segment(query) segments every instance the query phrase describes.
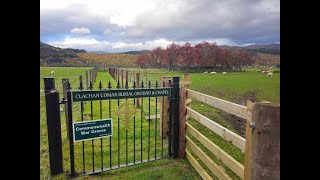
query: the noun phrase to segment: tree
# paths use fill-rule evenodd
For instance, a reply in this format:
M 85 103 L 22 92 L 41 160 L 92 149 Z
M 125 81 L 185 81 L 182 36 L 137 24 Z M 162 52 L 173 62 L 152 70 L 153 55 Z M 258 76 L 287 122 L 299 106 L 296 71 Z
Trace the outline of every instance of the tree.
M 137 58 L 136 64 L 139 66 L 140 66 L 140 68 L 146 67 L 150 64 L 150 60 L 151 58 L 149 53 L 142 53 L 144 54 L 139 54 Z
M 173 42 L 173 43 L 168 46 L 167 47 L 166 52 L 167 50 L 167 60 L 168 70 L 172 70 L 172 66 L 176 63 L 178 58 L 180 54 L 180 45 Z
M 181 62 L 180 63 L 184 65 L 186 65 L 187 70 L 190 70 L 191 65 L 196 63 L 195 62 L 195 61 L 197 57 L 196 51 L 194 47 L 192 47 L 190 43 L 185 43 L 184 45 L 180 47 L 180 53 L 181 59 L 180 57 Z
M 151 60 L 150 64 L 154 66 L 158 66 L 158 67 L 162 64 L 163 58 L 163 54 L 162 56 L 163 50 L 161 47 L 157 47 L 153 49 L 150 53 Z

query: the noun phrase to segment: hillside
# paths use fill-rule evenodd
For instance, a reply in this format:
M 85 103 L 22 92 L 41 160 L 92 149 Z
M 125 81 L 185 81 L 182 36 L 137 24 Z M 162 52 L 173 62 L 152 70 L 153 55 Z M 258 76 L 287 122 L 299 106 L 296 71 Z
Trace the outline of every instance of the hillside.
M 142 50 L 138 51 L 130 51 L 118 53 L 116 54 L 132 54 L 136 55 L 150 52 L 150 50 Z
M 220 46 L 226 49 L 236 49 L 243 50 L 247 52 L 252 55 L 256 55 L 260 53 L 270 54 L 275 55 L 280 55 L 280 44 L 271 44 L 267 45 L 252 45 L 240 47 L 238 46 Z
M 71 59 L 78 58 L 77 52 L 78 53 L 83 53 L 87 52 L 84 50 L 72 49 L 73 48 L 64 49 L 52 46 L 44 43 L 40 41 L 40 64 L 42 65 L 47 64 L 58 63 L 62 63 L 66 62 L 67 59 Z
M 120 54 L 116 53 L 112 54 L 112 53 L 103 54 L 83 53 L 79 53 L 78 55 L 81 60 L 86 64 L 99 64 L 111 66 L 130 67 L 136 67 L 136 59 L 138 55 L 130 54 Z

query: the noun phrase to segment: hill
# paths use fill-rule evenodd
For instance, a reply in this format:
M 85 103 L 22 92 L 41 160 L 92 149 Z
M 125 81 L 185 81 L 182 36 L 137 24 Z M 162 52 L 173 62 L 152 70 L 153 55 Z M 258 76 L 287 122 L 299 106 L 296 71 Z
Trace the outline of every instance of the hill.
M 275 55 L 280 55 L 280 44 L 271 44 L 267 45 L 252 45 L 240 47 L 241 46 L 219 46 L 226 49 L 236 49 L 243 50 L 247 52 L 252 55 L 256 55 L 260 53 L 270 54 Z
M 44 43 L 40 41 L 40 64 L 42 65 L 47 64 L 58 63 L 62 63 L 66 62 L 67 59 L 71 59 L 78 58 L 77 52 L 78 53 L 86 53 L 86 51 L 84 50 L 74 49 L 70 48 L 64 49 L 52 46 Z
M 84 53 L 79 53 L 78 56 L 85 64 L 99 64 L 109 66 L 128 67 L 136 67 L 136 59 L 138 55 L 133 54 L 129 54 L 109 53 L 102 54 Z
M 150 52 L 150 50 L 142 50 L 138 51 L 131 51 L 116 53 L 119 54 L 132 54 L 136 55 Z

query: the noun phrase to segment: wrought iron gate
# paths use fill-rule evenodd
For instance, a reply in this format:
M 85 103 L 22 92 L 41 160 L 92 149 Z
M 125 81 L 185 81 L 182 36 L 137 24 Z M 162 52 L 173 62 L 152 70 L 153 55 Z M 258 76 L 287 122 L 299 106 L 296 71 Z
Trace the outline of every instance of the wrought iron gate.
M 84 175 L 93 174 L 160 159 L 172 156 L 172 127 L 175 123 L 171 121 L 175 115 L 172 107 L 178 98 L 173 96 L 179 92 L 179 85 L 175 91 L 171 80 L 168 87 L 164 87 L 164 82 L 159 85 L 157 80 L 153 86 L 150 81 L 146 87 L 143 82 L 138 89 L 134 81 L 132 88 L 129 88 L 127 81 L 125 84 L 125 89 L 120 89 L 119 81 L 115 89 L 112 88 L 109 80 L 108 86 L 104 89 L 100 81 L 99 90 L 94 90 L 91 81 L 89 90 L 84 90 L 83 84 L 80 82 L 79 90 L 72 90 L 68 81 L 66 107 L 67 105 L 67 126 L 69 139 L 70 153 L 70 172 L 71 177 L 83 174 Z M 108 137 L 79 142 L 74 142 L 73 123 L 81 121 L 92 121 L 105 118 L 112 118 L 113 124 L 113 135 Z M 164 110 L 159 115 L 160 109 L 164 109 L 164 103 L 158 104 L 160 101 L 164 102 L 164 98 L 169 98 L 169 108 Z M 168 128 L 164 127 L 165 120 L 158 116 L 162 116 L 168 111 L 167 122 Z M 137 106 L 138 98 L 140 102 L 140 107 Z M 76 107 L 80 110 L 75 111 Z M 79 113 L 78 116 L 74 113 Z

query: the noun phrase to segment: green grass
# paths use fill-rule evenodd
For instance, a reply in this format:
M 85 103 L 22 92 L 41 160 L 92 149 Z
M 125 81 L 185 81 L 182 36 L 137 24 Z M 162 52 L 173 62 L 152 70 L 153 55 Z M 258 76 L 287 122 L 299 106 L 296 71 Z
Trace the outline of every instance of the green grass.
M 190 78 L 192 82 L 190 89 L 229 101 L 246 106 L 246 100 L 251 99 L 255 101 L 261 101 L 263 100 L 278 103 L 280 103 L 280 74 L 275 72 L 272 78 L 267 78 L 266 75 L 255 71 L 248 71 L 246 72 L 230 72 L 226 77 L 219 73 L 215 76 L 211 75 L 205 75 L 201 73 L 190 73 Z M 213 142 L 239 162 L 242 164 L 244 163 L 244 154 L 239 149 L 229 142 L 228 142 L 195 120 L 191 118 L 187 121 Z M 192 109 L 193 109 L 230 130 L 238 134 L 230 123 L 224 118 L 234 116 L 225 112 L 198 101 L 193 100 L 191 104 Z M 224 169 L 225 169 L 227 174 L 233 179 L 241 179 L 218 159 L 198 141 L 189 134 L 188 136 L 216 163 Z M 179 76 L 182 81 L 183 76 L 183 72 L 171 72 L 163 71 L 166 73 L 158 73 L 152 70 L 144 70 L 149 73 L 146 77 L 145 73 L 141 73 L 143 81 L 147 77 L 151 81 L 159 80 L 161 76 Z M 194 154 L 190 151 L 206 171 L 213 177 L 215 177 L 202 161 Z
M 214 75 L 205 75 L 197 73 L 190 75 L 192 82 L 191 89 L 197 91 L 216 97 L 231 101 L 236 102 L 242 101 L 251 96 L 258 101 L 268 101 L 276 103 L 280 103 L 280 73 L 275 73 L 272 78 L 267 78 L 266 74 L 262 74 L 257 72 L 238 72 L 232 73 L 231 71 L 226 77 L 221 74 Z
M 147 179 L 155 177 L 166 179 L 169 177 L 179 177 L 183 179 L 199 179 L 199 176 L 194 169 L 190 171 L 190 164 L 185 160 L 176 161 L 163 159 L 158 161 L 137 165 L 137 172 L 133 176 L 132 167 L 109 171 L 97 176 L 88 176 L 85 178 L 101 178 L 107 176 L 113 179 L 128 179 L 135 178 L 140 179 L 140 177 Z M 110 100 L 111 114 L 113 122 L 112 151 L 112 166 L 126 163 L 126 130 L 124 116 L 120 116 L 119 126 L 120 144 L 120 162 L 118 162 L 118 116 L 115 114 L 118 107 L 118 100 Z M 143 153 L 142 160 L 148 159 L 148 147 L 149 123 L 145 118 L 149 113 L 149 108 L 148 104 L 149 98 L 143 98 L 143 102 L 141 102 L 143 108 L 139 109 L 136 115 L 136 133 L 135 154 L 136 161 L 139 161 L 141 157 L 140 138 L 143 143 L 142 150 Z M 150 121 L 150 149 L 149 158 L 155 158 L 155 138 L 157 138 L 156 151 L 156 157 L 162 156 L 161 139 L 159 135 L 159 116 L 158 119 Z M 70 162 L 68 141 L 66 137 L 66 130 L 64 112 L 61 112 L 61 117 L 63 145 L 63 157 L 64 171 L 70 171 Z M 110 118 L 109 111 L 109 101 L 102 101 L 102 113 L 100 116 L 100 101 L 92 101 L 93 116 L 92 119 Z M 132 115 L 129 120 L 128 139 L 128 163 L 133 162 L 134 154 L 134 133 L 133 129 L 134 125 L 134 119 Z M 61 78 L 65 78 L 64 73 L 71 69 L 61 68 L 41 68 L 42 77 L 50 75 L 51 70 L 56 71 L 56 87 L 61 87 Z M 85 172 L 92 171 L 92 140 L 84 141 L 85 161 Z M 82 141 L 74 143 L 76 172 L 83 173 L 82 148 Z M 98 89 L 98 85 L 101 80 L 104 90 L 110 80 L 113 89 L 116 87 L 116 81 L 112 79 L 107 72 L 99 72 L 93 89 Z M 74 74 L 66 73 L 70 80 L 72 89 L 78 89 L 79 85 L 79 75 L 85 75 L 85 69 L 77 68 L 71 68 Z M 94 162 L 95 170 L 101 169 L 101 139 L 93 140 L 94 144 Z M 103 164 L 104 168 L 108 168 L 110 163 L 109 159 L 110 153 L 109 149 L 110 137 L 102 138 L 103 146 Z M 41 119 L 41 151 L 47 149 L 47 142 L 45 117 Z M 81 121 L 80 102 L 73 102 L 73 122 Z M 159 97 L 157 100 L 158 104 L 156 109 L 156 98 L 150 98 L 150 114 L 152 115 L 160 112 Z M 83 120 L 91 120 L 91 102 L 84 103 Z M 48 159 L 40 164 L 41 176 L 42 180 L 46 174 L 51 173 L 48 170 Z M 163 154 L 167 156 L 167 151 L 168 143 L 166 138 L 163 143 Z M 66 174 L 53 177 L 55 179 L 67 179 Z M 119 102 L 120 106 L 126 100 L 120 100 Z M 142 120 L 142 139 L 140 132 Z M 46 150 L 39 154 L 45 156 Z M 42 114 L 46 112 L 42 105 Z M 144 170 L 138 169 L 144 167 L 148 167 Z M 132 87 L 132 82 L 129 82 L 129 86 Z M 40 103 L 44 103 L 43 97 Z M 133 103 L 133 99 L 130 99 L 130 103 Z M 149 168 L 149 165 L 152 167 L 154 163 L 154 168 Z M 157 124 L 157 132 L 155 129 Z
M 190 89 L 226 100 L 240 104 L 245 103 L 248 98 L 258 101 L 264 100 L 273 102 L 280 103 L 280 73 L 274 73 L 273 78 L 267 78 L 265 74 L 253 71 L 246 72 L 231 72 L 225 77 L 221 73 L 214 76 L 204 75 L 201 73 L 190 73 L 190 77 L 192 82 Z M 156 161 L 147 163 L 105 172 L 100 174 L 83 177 L 81 179 L 159 179 L 202 179 L 190 165 L 187 160 L 181 160 L 163 159 Z M 140 160 L 140 138 L 141 116 L 142 120 L 143 159 L 148 159 L 148 133 L 149 123 L 144 117 L 149 115 L 148 98 L 143 98 L 143 109 L 138 109 L 136 116 L 136 160 Z M 198 130 L 239 162 L 244 164 L 244 154 L 236 147 L 191 118 L 187 121 Z M 61 87 L 61 78 L 70 78 L 72 89 L 78 89 L 79 80 L 79 75 L 85 76 L 85 68 L 41 68 L 41 77 L 50 76 L 51 69 L 56 71 L 56 83 L 58 88 Z M 194 100 L 191 104 L 191 108 L 202 114 L 234 132 L 237 133 L 232 125 L 225 119 L 229 114 L 200 102 Z M 113 120 L 112 153 L 112 166 L 118 165 L 118 117 L 116 113 L 118 102 L 117 100 L 111 100 L 111 116 Z M 150 80 L 153 85 L 157 79 L 159 82 L 161 76 L 180 76 L 182 80 L 183 72 L 170 72 L 166 70 L 152 69 L 141 69 L 141 81 Z M 161 149 L 159 131 L 159 118 L 156 124 L 154 119 L 150 123 L 150 158 L 154 158 L 154 138 L 157 137 L 157 157 L 161 155 Z M 124 117 L 120 115 L 120 164 L 126 164 L 126 131 Z M 239 177 L 226 166 L 198 141 L 190 135 L 188 135 L 212 160 L 225 169 L 227 174 L 233 179 L 239 179 Z M 94 89 L 98 89 L 98 84 L 101 80 L 104 89 L 109 81 L 112 83 L 112 88 L 116 88 L 116 81 L 112 79 L 107 72 L 99 72 L 96 81 L 94 85 Z M 92 141 L 84 141 L 85 147 L 85 161 L 86 171 L 92 171 Z M 133 163 L 133 117 L 130 117 L 128 135 L 128 161 Z M 76 172 L 82 173 L 82 143 L 78 141 L 75 145 L 75 156 Z M 104 167 L 109 167 L 109 148 L 110 138 L 103 138 L 103 161 Z M 94 140 L 95 164 L 95 169 L 100 169 L 101 163 L 100 154 L 101 140 Z M 64 169 L 69 171 L 69 148 L 67 139 L 63 144 Z M 150 114 L 152 115 L 160 112 L 160 106 L 156 104 L 156 98 L 150 98 Z M 81 121 L 80 102 L 75 102 L 73 112 L 74 121 Z M 93 101 L 93 119 L 100 119 L 100 101 Z M 109 112 L 109 101 L 102 101 L 102 118 L 110 117 Z M 84 120 L 91 120 L 90 102 L 84 103 Z M 40 151 L 44 154 L 42 151 L 46 151 L 47 145 L 46 136 L 41 136 L 42 143 Z M 63 137 L 66 137 L 66 130 L 65 125 L 64 112 L 61 113 L 61 120 L 63 132 Z M 46 128 L 45 119 L 42 118 L 41 125 L 41 130 L 42 134 L 46 135 Z M 210 175 L 214 177 L 210 170 L 193 154 Z M 41 164 L 40 170 L 43 177 L 47 166 Z M 53 179 L 67 179 L 66 174 L 55 177 Z M 41 114 L 45 113 L 44 106 L 40 106 Z M 164 139 L 164 147 L 167 151 L 167 139 Z M 129 87 L 132 87 L 133 77 L 129 83 Z M 43 88 L 42 80 L 44 79 L 40 79 L 40 88 Z M 137 71 L 140 69 L 132 68 L 131 71 Z M 157 134 L 155 134 L 155 125 L 157 125 Z M 120 100 L 120 105 L 126 100 Z M 42 96 L 41 103 L 45 103 Z M 130 99 L 130 103 L 133 103 L 133 99 Z
M 85 78 L 85 71 L 92 68 L 57 68 L 45 67 L 41 67 L 40 70 L 40 179 L 46 179 L 50 177 L 49 159 L 48 154 L 48 145 L 47 128 L 46 119 L 45 100 L 45 96 L 43 91 L 44 87 L 44 82 L 43 77 L 51 77 L 51 71 L 56 71 L 55 83 L 56 89 L 58 89 L 60 93 L 60 100 L 62 96 L 62 78 L 69 78 L 71 83 L 79 83 L 79 75 L 83 75 Z M 66 126 L 64 112 L 61 112 L 61 123 L 63 143 L 63 147 L 67 147 L 66 130 Z M 64 160 L 68 159 L 68 153 L 64 152 Z

